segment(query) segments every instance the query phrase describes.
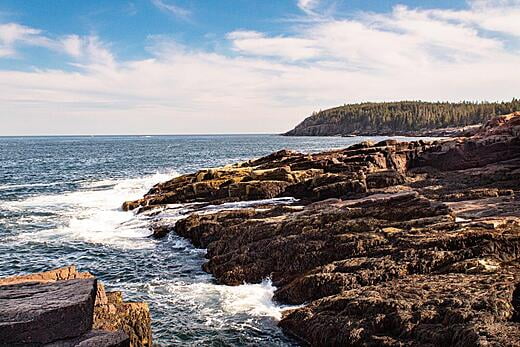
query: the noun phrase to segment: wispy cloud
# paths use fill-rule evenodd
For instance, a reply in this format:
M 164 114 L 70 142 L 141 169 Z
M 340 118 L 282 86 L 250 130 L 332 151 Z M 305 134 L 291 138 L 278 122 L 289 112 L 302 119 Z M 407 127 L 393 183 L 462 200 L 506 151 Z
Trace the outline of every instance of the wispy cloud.
M 87 36 L 69 35 L 62 38 L 58 41 L 59 46 L 63 52 L 74 58 L 77 62 L 76 65 L 84 67 L 100 67 L 102 66 L 112 68 L 116 65 L 115 59 L 106 44 L 101 41 L 97 36 Z
M 56 52 L 65 54 L 73 58 L 75 63 L 79 66 L 87 67 L 98 66 L 115 66 L 115 60 L 106 43 L 102 42 L 97 36 L 91 35 L 87 36 L 69 35 L 63 37 L 53 38 L 45 35 L 42 30 L 37 29 L 16 23 L 9 23 L 5 24 L 0 24 L 0 57 L 18 57 L 21 46 L 30 46 L 43 47 Z
M 163 0 L 151 0 L 152 3 L 159 9 L 164 12 L 172 15 L 178 18 L 183 19 L 187 19 L 191 15 L 190 11 L 184 8 L 179 6 L 172 3 L 169 3 Z
M 243 54 L 255 56 L 277 57 L 293 61 L 312 58 L 316 57 L 320 54 L 320 50 L 315 46 L 313 41 L 306 38 L 290 37 L 285 37 L 281 36 L 275 37 L 268 37 L 262 33 L 251 31 L 235 31 L 228 34 L 227 37 L 232 43 L 233 50 Z
M 48 47 L 52 46 L 52 41 L 43 36 L 41 30 L 36 29 L 15 23 L 9 23 L 5 24 L 0 24 L 0 57 L 5 57 L 14 56 L 17 54 L 16 45 L 27 45 Z
M 13 71 L 0 71 L 0 121 L 3 133 L 43 132 L 110 133 L 132 132 L 153 133 L 249 132 L 254 131 L 279 132 L 290 128 L 313 110 L 350 102 L 410 99 L 437 100 L 503 100 L 518 96 L 520 34 L 512 29 L 516 24 L 510 16 L 520 10 L 520 3 L 505 1 L 499 6 L 482 10 L 486 4 L 481 0 L 462 10 L 420 9 L 398 6 L 388 13 L 363 13 L 350 19 L 332 18 L 318 22 L 300 23 L 292 34 L 274 35 L 259 31 L 235 30 L 220 39 L 230 44 L 234 52 L 227 54 L 185 47 L 166 36 L 151 37 L 150 58 L 130 61 L 120 60 L 112 53 L 109 45 L 97 37 L 73 35 L 52 39 L 37 29 L 20 26 L 10 31 L 0 28 L 1 47 L 15 47 L 14 42 L 43 42 L 66 55 L 78 69 L 72 72 L 63 70 Z
M 301 10 L 308 14 L 315 14 L 315 10 L 318 5 L 319 5 L 320 1 L 321 0 L 298 0 L 297 5 Z
M 137 8 L 135 4 L 136 3 L 130 2 L 123 7 L 123 12 L 128 15 L 131 16 L 133 16 L 137 14 L 138 12 Z

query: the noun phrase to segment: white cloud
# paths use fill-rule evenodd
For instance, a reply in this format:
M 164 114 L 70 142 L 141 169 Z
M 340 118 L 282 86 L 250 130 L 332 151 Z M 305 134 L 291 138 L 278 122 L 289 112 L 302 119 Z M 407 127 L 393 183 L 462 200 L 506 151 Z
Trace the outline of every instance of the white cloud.
M 62 38 L 54 39 L 44 35 L 41 30 L 22 25 L 15 23 L 9 23 L 5 24 L 0 24 L 0 57 L 15 57 L 18 53 L 17 46 L 31 46 L 44 47 L 50 50 L 66 54 L 76 59 L 76 62 L 84 65 L 101 66 L 114 66 L 115 60 L 107 45 L 100 40 L 97 36 L 88 36 L 68 35 Z
M 0 57 L 14 56 L 17 54 L 16 45 L 20 44 L 49 47 L 51 46 L 51 41 L 41 35 L 41 30 L 39 30 L 15 23 L 8 23 L 4 24 L 0 24 Z
M 64 51 L 68 54 L 74 57 L 80 57 L 82 53 L 82 43 L 81 38 L 77 35 L 69 35 L 62 39 L 62 43 Z
M 151 0 L 151 1 L 156 7 L 162 11 L 173 15 L 178 18 L 185 19 L 189 17 L 191 13 L 190 11 L 184 8 L 171 3 L 169 3 L 163 0 Z
M 256 32 L 234 32 L 227 36 L 236 51 L 248 55 L 277 57 L 291 61 L 309 59 L 336 63 L 350 69 L 385 70 L 396 68 L 407 68 L 411 66 L 434 69 L 433 64 L 441 64 L 478 62 L 484 59 L 494 59 L 511 53 L 505 50 L 502 38 L 481 35 L 478 29 L 469 22 L 454 22 L 448 17 L 452 12 L 447 11 L 417 10 L 398 5 L 391 13 L 381 14 L 368 13 L 354 19 L 344 20 L 331 20 L 315 23 L 300 30 L 298 34 L 284 37 L 269 36 Z
M 313 41 L 304 38 L 282 37 L 267 37 L 261 33 L 248 31 L 236 31 L 228 34 L 227 38 L 231 40 L 234 50 L 238 52 L 250 55 L 263 56 L 268 56 L 285 58 L 289 60 L 296 60 L 307 59 L 315 57 L 320 53 L 318 48 L 313 47 Z
M 3 134 L 30 133 L 129 133 L 280 132 L 292 127 L 312 111 L 350 102 L 412 99 L 435 100 L 506 100 L 518 96 L 520 56 L 514 47 L 519 38 L 504 31 L 483 29 L 483 22 L 478 21 L 483 2 L 461 10 L 411 9 L 400 5 L 388 14 L 366 13 L 351 19 L 331 19 L 299 26 L 295 33 L 275 36 L 255 31 L 232 31 L 226 37 L 235 52 L 230 54 L 191 49 L 163 36 L 152 37 L 148 48 L 152 54 L 147 60 L 119 61 L 110 51 L 110 46 L 95 37 L 67 36 L 53 41 L 54 48 L 66 53 L 78 67 L 78 71 L 42 70 L 28 72 L 0 71 L 0 122 Z M 489 11 L 488 20 L 498 22 L 516 8 L 509 3 Z M 42 37 L 42 33 L 33 28 L 32 36 Z
M 309 14 L 314 13 L 315 8 L 319 5 L 320 1 L 321 0 L 298 0 L 297 4 L 300 9 L 305 12 Z
M 0 25 L 0 40 L 3 44 L 8 45 L 15 43 L 17 41 L 27 41 L 38 40 L 41 30 L 34 29 L 32 28 L 15 23 L 9 23 Z
M 469 10 L 452 11 L 446 10 L 441 11 L 435 10 L 430 11 L 431 14 L 445 20 L 454 20 L 479 29 L 499 33 L 505 34 L 520 38 L 520 0 L 473 0 L 469 2 L 470 6 Z
M 110 51 L 108 45 L 100 40 L 97 36 L 92 35 L 88 36 L 68 35 L 53 42 L 53 46 L 54 50 L 68 55 L 74 59 L 73 65 L 80 67 L 87 70 L 90 69 L 114 69 L 117 64 L 116 59 Z

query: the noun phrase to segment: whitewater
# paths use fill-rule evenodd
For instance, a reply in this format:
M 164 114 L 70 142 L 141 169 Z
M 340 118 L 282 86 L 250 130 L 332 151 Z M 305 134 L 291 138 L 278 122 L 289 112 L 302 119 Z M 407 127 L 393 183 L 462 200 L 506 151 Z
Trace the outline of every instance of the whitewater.
M 275 290 L 268 278 L 258 284 L 245 284 L 233 287 L 216 284 L 212 276 L 202 271 L 205 250 L 194 248 L 189 242 L 173 233 L 163 240 L 151 239 L 149 226 L 155 216 L 122 211 L 122 202 L 139 198 L 154 185 L 183 173 L 261 156 L 283 148 L 289 148 L 309 152 L 346 146 L 366 138 L 287 138 L 269 135 L 239 136 L 71 137 L 13 138 L 0 138 L 0 276 L 40 271 L 75 264 L 82 271 L 90 271 L 102 280 L 109 290 L 121 290 L 126 300 L 149 302 L 152 316 L 154 340 L 159 345 L 212 345 L 216 346 L 257 345 L 291 346 L 296 343 L 281 332 L 276 323 L 288 307 L 282 307 L 271 301 Z M 173 221 L 184 217 L 189 206 L 175 205 L 166 210 L 164 217 Z M 201 213 L 222 209 L 231 209 L 254 205 L 259 201 L 205 207 Z M 274 200 L 281 204 L 293 202 L 290 198 Z

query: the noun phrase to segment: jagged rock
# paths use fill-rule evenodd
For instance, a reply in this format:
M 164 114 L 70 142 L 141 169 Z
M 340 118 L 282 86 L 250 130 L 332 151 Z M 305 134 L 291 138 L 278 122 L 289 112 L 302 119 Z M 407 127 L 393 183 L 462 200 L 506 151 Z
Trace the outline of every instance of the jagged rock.
M 499 117 L 489 121 L 477 132 L 475 136 L 462 140 L 453 140 L 444 142 L 435 147 L 428 150 L 415 160 L 410 163 L 411 167 L 418 167 L 429 166 L 446 171 L 460 170 L 474 168 L 480 168 L 493 163 L 519 158 L 520 148 L 520 111 L 513 114 Z
M 241 210 L 191 216 L 176 223 L 176 232 L 191 239 L 195 245 L 206 248 L 209 260 L 203 268 L 214 275 L 220 283 L 231 285 L 259 281 L 270 276 L 276 286 L 275 299 L 283 303 L 294 304 L 312 303 L 286 316 L 280 324 L 289 333 L 312 345 L 356 345 L 384 343 L 388 345 L 412 344 L 454 345 L 464 344 L 473 345 L 479 341 L 505 341 L 501 334 L 511 330 L 519 337 L 520 326 L 510 320 L 515 312 L 511 303 L 513 290 L 520 282 L 520 267 L 507 264 L 520 258 L 520 224 L 513 220 L 490 228 L 480 222 L 458 223 L 446 206 L 421 197 L 415 192 L 372 196 L 352 201 L 330 200 L 310 205 L 300 212 L 278 207 L 269 211 Z M 489 284 L 496 280 L 495 291 L 504 301 L 496 302 L 493 296 L 488 299 L 489 312 L 484 312 L 475 304 L 489 293 Z M 465 316 L 455 327 L 449 327 L 459 309 L 459 302 L 464 304 Z M 494 313 L 495 305 L 502 305 L 508 311 Z M 430 316 L 413 318 L 425 310 L 431 310 Z M 502 315 L 491 324 L 486 323 L 497 313 Z M 486 332 L 485 340 L 478 337 L 480 332 Z M 350 313 L 344 307 L 350 307 L 358 313 Z M 371 322 L 381 322 L 375 328 Z M 432 318 L 439 322 L 432 326 Z M 449 292 L 453 299 L 444 297 Z M 385 293 L 372 294 L 381 290 Z
M 162 238 L 169 234 L 173 229 L 171 225 L 165 225 L 155 224 L 150 226 L 150 230 L 152 231 L 151 237 L 158 239 Z
M 151 318 L 148 304 L 144 303 L 128 303 L 124 302 L 122 297 L 121 292 L 111 292 L 106 293 L 107 299 L 107 303 L 102 305 L 96 305 L 94 311 L 94 321 L 93 328 L 112 332 L 123 331 L 129 336 L 130 346 L 152 346 Z
M 520 267 L 514 265 L 500 274 L 477 274 L 473 275 L 451 274 L 413 275 L 403 280 L 395 280 L 373 285 L 347 290 L 338 295 L 327 297 L 288 313 L 280 323 L 282 328 L 309 344 L 316 346 L 360 346 L 364 345 L 383 346 L 515 346 L 520 340 L 520 330 L 513 318 L 515 313 L 514 300 L 518 300 L 517 284 L 519 280 Z
M 161 234 L 173 231 L 190 240 L 196 247 L 207 248 L 204 270 L 213 274 L 219 283 L 230 285 L 259 282 L 270 277 L 276 287 L 274 299 L 281 303 L 303 305 L 286 313 L 279 325 L 305 344 L 316 346 L 519 346 L 520 339 L 520 112 L 492 120 L 468 137 L 436 142 L 406 142 L 388 141 L 358 144 L 345 149 L 307 155 L 289 151 L 281 151 L 262 158 L 193 175 L 186 175 L 158 185 L 141 200 L 129 204 L 133 206 L 153 206 L 157 201 L 180 202 L 194 190 L 194 181 L 218 188 L 195 198 L 204 203 L 219 203 L 231 198 L 245 200 L 261 196 L 291 196 L 301 199 L 293 205 L 282 206 L 266 203 L 260 208 L 248 208 L 200 213 L 196 211 L 172 225 L 161 224 Z M 248 194 L 246 186 L 271 192 L 271 194 Z M 240 193 L 229 193 L 229 187 L 241 186 Z M 302 172 L 300 179 L 292 179 L 293 172 Z M 216 179 L 225 179 L 226 184 L 216 185 Z M 269 189 L 275 181 L 277 189 Z
M 201 170 L 193 174 L 183 175 L 155 186 L 141 199 L 134 201 L 126 201 L 121 208 L 130 210 L 170 204 L 192 202 L 207 202 L 220 203 L 228 201 L 266 199 L 283 196 L 292 196 L 312 200 L 319 200 L 328 198 L 348 196 L 366 192 L 369 188 L 380 188 L 403 183 L 408 162 L 419 151 L 431 145 L 423 142 L 407 143 L 389 140 L 375 144 L 365 143 L 344 149 L 309 155 L 284 150 L 259 159 L 227 166 L 222 168 Z

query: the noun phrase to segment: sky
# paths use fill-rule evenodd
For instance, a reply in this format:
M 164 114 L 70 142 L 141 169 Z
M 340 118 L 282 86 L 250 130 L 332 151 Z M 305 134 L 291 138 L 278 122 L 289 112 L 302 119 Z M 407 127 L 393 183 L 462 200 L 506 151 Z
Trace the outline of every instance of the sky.
M 313 112 L 347 103 L 405 100 L 448 101 L 507 101 L 520 96 L 520 0 L 406 0 L 398 1 L 372 0 L 77 0 L 0 0 L 0 135 L 121 134 L 183 134 L 280 133 L 290 129 Z

